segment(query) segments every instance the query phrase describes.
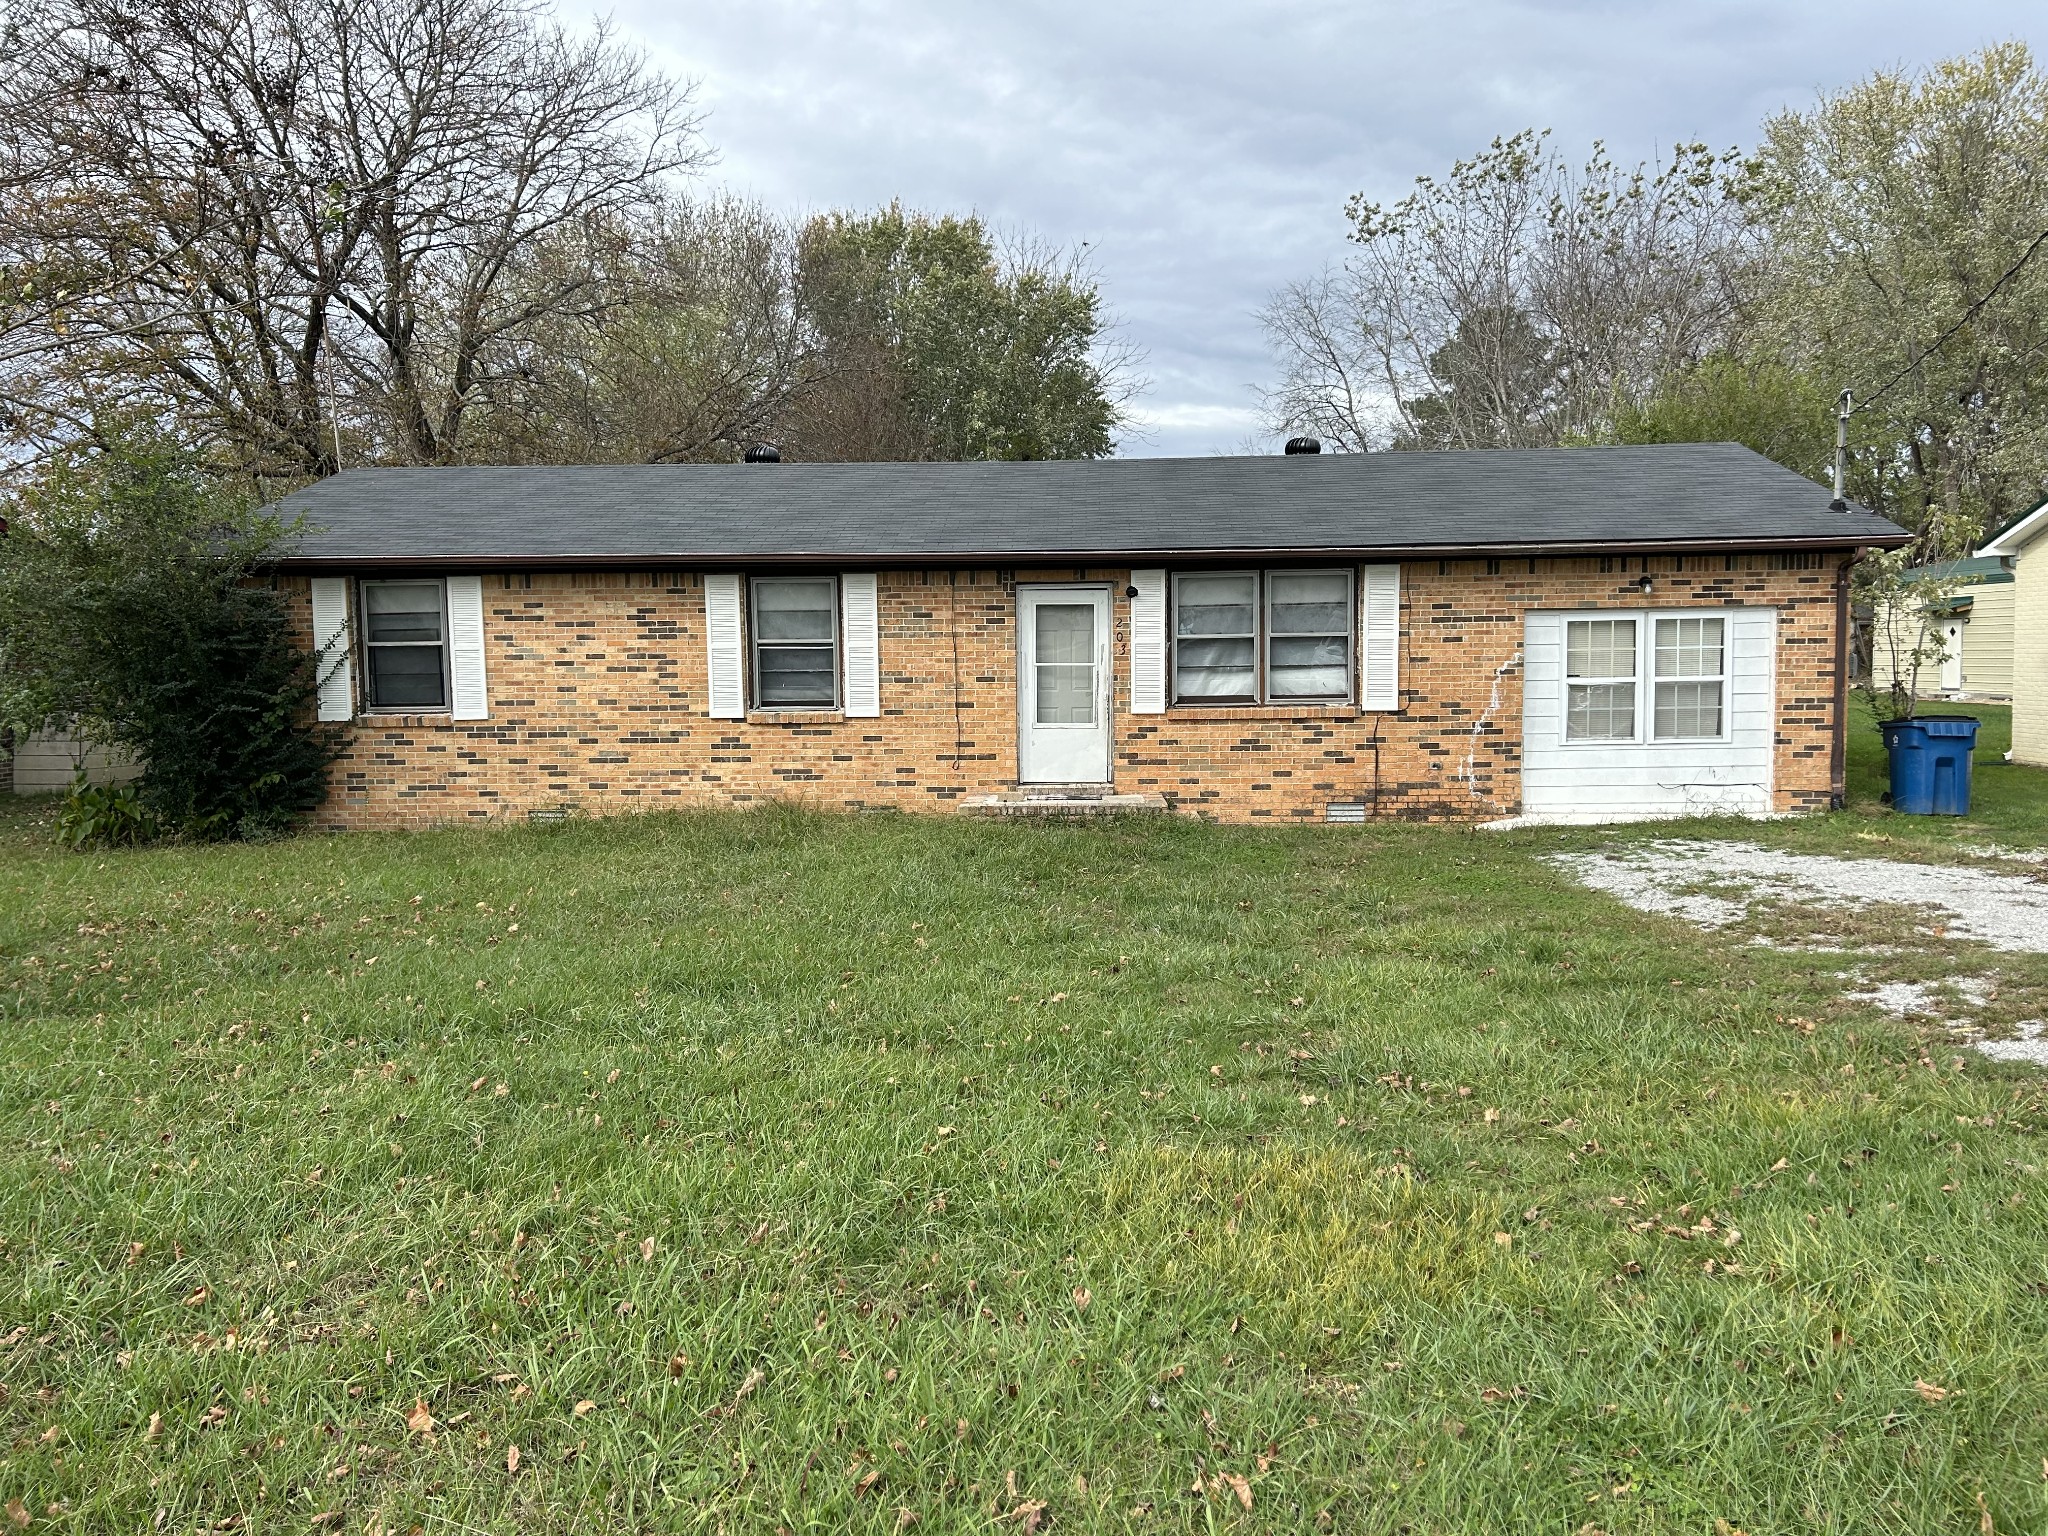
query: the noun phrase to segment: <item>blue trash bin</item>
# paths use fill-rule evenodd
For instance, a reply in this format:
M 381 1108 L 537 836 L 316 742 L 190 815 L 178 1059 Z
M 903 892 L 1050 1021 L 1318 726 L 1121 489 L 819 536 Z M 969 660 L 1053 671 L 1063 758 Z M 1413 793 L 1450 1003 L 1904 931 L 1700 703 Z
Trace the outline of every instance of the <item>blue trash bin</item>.
M 1967 815 L 1970 809 L 1973 753 L 1980 722 L 1973 717 L 1936 715 L 1883 722 L 1881 728 L 1889 759 L 1892 808 L 1899 813 L 1922 815 Z

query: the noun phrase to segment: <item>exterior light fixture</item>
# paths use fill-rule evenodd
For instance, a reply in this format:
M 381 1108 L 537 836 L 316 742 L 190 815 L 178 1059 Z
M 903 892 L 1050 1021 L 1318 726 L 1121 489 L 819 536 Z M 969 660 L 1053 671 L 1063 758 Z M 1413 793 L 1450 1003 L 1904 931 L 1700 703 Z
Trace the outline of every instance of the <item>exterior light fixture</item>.
M 1637 584 L 1642 594 L 1646 596 L 1652 594 L 1654 587 L 1654 579 L 1647 571 L 1639 579 Z

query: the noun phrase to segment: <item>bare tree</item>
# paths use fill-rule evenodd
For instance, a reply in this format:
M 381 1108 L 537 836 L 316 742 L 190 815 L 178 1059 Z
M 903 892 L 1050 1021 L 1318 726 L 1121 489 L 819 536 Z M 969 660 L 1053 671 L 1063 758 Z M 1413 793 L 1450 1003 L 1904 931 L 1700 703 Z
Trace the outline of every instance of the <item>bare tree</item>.
M 1535 132 L 1523 132 L 1453 165 L 1447 178 L 1420 177 L 1410 195 L 1388 208 L 1355 195 L 1346 208 L 1356 252 L 1341 268 L 1275 294 L 1261 315 L 1281 366 L 1281 382 L 1264 397 L 1272 426 L 1314 430 L 1343 447 L 1499 447 L 1555 443 L 1595 433 L 1620 403 L 1639 403 L 1671 369 L 1696 359 L 1727 336 L 1740 318 L 1749 264 L 1746 221 L 1732 191 L 1734 157 L 1687 144 L 1659 171 L 1620 168 L 1597 143 L 1585 168 L 1571 170 Z
M 792 400 L 815 376 L 794 222 L 738 198 L 669 201 L 633 220 L 571 231 L 537 249 L 519 271 L 518 283 L 552 291 L 578 273 L 610 302 L 596 314 L 557 314 L 528 328 L 505 356 L 505 386 L 492 392 L 486 413 L 475 422 L 479 444 L 496 457 L 519 461 L 688 462 L 734 460 L 754 441 L 775 437 Z
M 588 265 L 551 268 L 529 258 L 547 243 L 645 207 L 669 177 L 704 160 L 688 91 L 654 74 L 603 30 L 577 39 L 549 21 L 537 0 L 19 0 L 11 25 L 16 57 L 0 83 L 0 163 L 22 169 L 0 184 L 0 228 L 16 344 L 0 388 L 22 431 L 73 436 L 109 405 L 174 421 L 231 465 L 262 477 L 317 476 L 335 467 L 336 409 L 359 454 L 380 459 L 440 463 L 466 456 L 468 427 L 535 326 L 604 304 Z

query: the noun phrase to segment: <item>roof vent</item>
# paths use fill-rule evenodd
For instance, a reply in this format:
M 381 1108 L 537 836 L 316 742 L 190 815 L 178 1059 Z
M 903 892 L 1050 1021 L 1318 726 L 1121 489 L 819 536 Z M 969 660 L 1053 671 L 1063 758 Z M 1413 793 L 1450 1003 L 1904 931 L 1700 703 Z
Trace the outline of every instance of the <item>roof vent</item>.
M 1284 446 L 1283 453 L 1288 456 L 1299 455 L 1317 455 L 1323 450 L 1319 440 L 1310 436 L 1300 436 L 1289 439 Z
M 743 461 L 750 464 L 759 463 L 778 463 L 782 460 L 779 450 L 775 445 L 767 443 L 758 443 L 746 450 Z

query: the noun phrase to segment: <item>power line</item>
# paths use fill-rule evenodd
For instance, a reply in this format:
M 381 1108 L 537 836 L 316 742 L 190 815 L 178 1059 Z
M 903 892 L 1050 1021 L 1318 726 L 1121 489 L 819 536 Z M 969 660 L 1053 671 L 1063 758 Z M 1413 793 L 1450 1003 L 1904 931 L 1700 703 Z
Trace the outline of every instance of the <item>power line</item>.
M 2048 241 L 2048 229 L 2044 229 L 2007 271 L 1928 347 L 1921 354 L 1919 359 L 1904 366 L 1874 392 L 1857 403 L 1853 409 L 1859 412 L 1870 408 L 1919 364 L 1932 356 L 1982 309 L 2026 264 Z

